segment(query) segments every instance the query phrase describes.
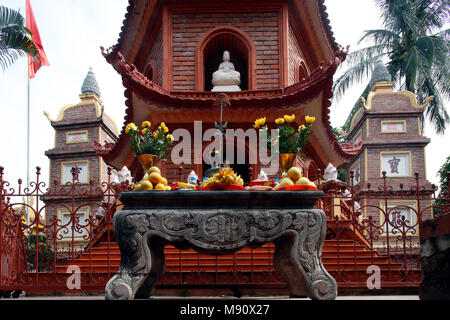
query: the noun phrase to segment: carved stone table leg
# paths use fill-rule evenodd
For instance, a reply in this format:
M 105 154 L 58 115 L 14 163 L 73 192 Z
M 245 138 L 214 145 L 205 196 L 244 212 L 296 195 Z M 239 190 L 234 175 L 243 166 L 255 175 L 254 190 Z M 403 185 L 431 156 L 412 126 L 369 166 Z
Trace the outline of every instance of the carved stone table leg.
M 156 283 L 163 275 L 165 266 L 163 249 L 165 244 L 177 242 L 213 254 L 224 254 L 254 243 L 275 242 L 274 264 L 276 269 L 287 283 L 292 297 L 309 297 L 313 299 L 335 299 L 337 290 L 336 282 L 325 270 L 321 261 L 322 247 L 325 239 L 326 227 L 326 219 L 323 211 L 314 209 L 223 209 L 206 210 L 194 209 L 189 210 L 181 209 L 170 210 L 166 209 L 137 209 L 118 211 L 114 217 L 114 230 L 121 252 L 121 263 L 118 273 L 107 283 L 105 299 L 121 299 L 148 298 L 152 293 Z
M 121 262 L 118 273 L 112 278 L 108 282 L 105 289 L 106 293 L 104 297 L 108 300 L 120 300 L 133 299 L 136 297 L 143 297 L 148 298 L 152 292 L 156 281 L 163 275 L 164 269 L 164 257 L 162 245 L 156 242 L 149 247 L 149 239 L 152 232 L 148 230 L 149 223 L 143 215 L 133 214 L 127 211 L 119 211 L 114 217 L 114 229 L 121 253 Z
M 336 281 L 328 274 L 321 261 L 322 247 L 325 239 L 326 227 L 326 218 L 324 213 L 319 210 L 307 210 L 310 212 L 299 212 L 294 214 L 292 224 L 281 237 L 275 241 L 276 250 L 274 256 L 274 266 L 287 283 L 291 297 L 303 297 L 307 296 L 313 299 L 336 299 L 337 287 Z
M 165 269 L 165 265 L 164 246 L 159 243 L 158 239 L 152 239 L 152 241 L 149 241 L 149 246 L 151 258 L 151 268 L 148 276 L 142 284 L 138 290 L 135 296 L 136 299 L 148 299 L 153 293 L 156 284 L 164 275 Z

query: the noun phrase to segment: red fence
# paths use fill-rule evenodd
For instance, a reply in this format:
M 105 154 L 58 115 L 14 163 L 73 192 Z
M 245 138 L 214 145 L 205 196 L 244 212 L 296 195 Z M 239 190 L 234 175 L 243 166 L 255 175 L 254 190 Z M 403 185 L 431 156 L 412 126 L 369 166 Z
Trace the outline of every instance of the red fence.
M 111 182 L 111 172 L 109 169 L 109 181 L 97 186 L 92 183 L 84 185 L 77 182 L 78 170 L 73 170 L 73 182 L 62 186 L 56 182 L 48 188 L 40 180 L 40 168 L 36 173 L 36 182 L 25 188 L 20 180 L 15 189 L 4 178 L 3 168 L 0 169 L 0 290 L 25 290 L 30 292 L 59 291 L 78 293 L 82 292 L 103 291 L 106 283 L 118 269 L 120 255 L 112 230 L 112 216 L 121 206 L 117 196 L 121 190 L 127 190 L 129 185 Z M 337 281 L 339 288 L 392 289 L 405 288 L 417 288 L 421 278 L 419 248 L 420 221 L 449 212 L 450 200 L 448 196 L 437 198 L 436 188 L 432 186 L 419 186 L 420 180 L 417 174 L 412 186 L 390 186 L 388 177 L 381 178 L 376 188 L 369 185 L 348 186 L 336 181 L 324 182 L 319 179 L 319 186 L 326 194 L 317 206 L 326 212 L 328 219 L 327 239 L 323 249 L 322 259 L 325 267 Z M 166 275 L 158 284 L 158 289 L 185 288 L 212 288 L 216 287 L 254 289 L 263 292 L 267 289 L 285 289 L 286 285 L 272 265 L 273 245 L 269 244 L 257 249 L 245 248 L 235 254 L 217 257 L 198 254 L 191 250 L 181 251 L 170 246 L 166 247 Z

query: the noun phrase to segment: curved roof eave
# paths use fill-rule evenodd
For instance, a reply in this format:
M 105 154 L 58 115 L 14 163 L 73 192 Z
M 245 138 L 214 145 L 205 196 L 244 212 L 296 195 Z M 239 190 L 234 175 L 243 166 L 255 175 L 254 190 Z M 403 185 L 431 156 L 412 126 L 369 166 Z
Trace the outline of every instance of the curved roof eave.
M 329 116 L 329 108 L 331 104 L 333 76 L 341 59 L 335 58 L 326 65 L 322 65 L 310 74 L 303 82 L 295 84 L 285 89 L 280 89 L 278 94 L 258 96 L 258 91 L 254 92 L 252 96 L 238 96 L 243 94 L 230 94 L 230 101 L 234 109 L 244 108 L 248 106 L 265 110 L 269 109 L 276 105 L 278 110 L 283 107 L 287 109 L 294 104 L 304 103 L 313 96 L 316 96 L 319 92 L 323 92 L 322 108 L 321 112 L 325 131 L 332 149 L 339 157 L 342 163 L 351 159 L 354 155 L 344 151 L 337 141 L 332 129 Z M 106 149 L 98 144 L 96 148 L 98 153 L 104 157 L 105 161 L 116 167 L 121 165 L 112 164 L 122 149 L 126 147 L 128 140 L 124 130 L 125 126 L 130 122 L 134 122 L 131 98 L 133 92 L 137 92 L 142 97 L 147 100 L 162 103 L 169 109 L 180 109 L 184 108 L 191 111 L 195 108 L 212 106 L 215 100 L 215 95 L 208 94 L 203 97 L 198 97 L 195 91 L 190 98 L 176 96 L 164 89 L 153 83 L 137 70 L 135 66 L 127 64 L 119 51 L 114 54 L 106 54 L 106 58 L 122 76 L 123 83 L 126 88 L 125 93 L 127 107 L 121 134 L 115 145 L 109 144 Z

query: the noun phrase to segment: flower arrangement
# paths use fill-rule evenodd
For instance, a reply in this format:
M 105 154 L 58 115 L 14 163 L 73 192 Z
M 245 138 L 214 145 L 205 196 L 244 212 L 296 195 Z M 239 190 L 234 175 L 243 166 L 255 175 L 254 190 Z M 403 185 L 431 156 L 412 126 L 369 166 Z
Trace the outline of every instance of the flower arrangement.
M 142 129 L 140 131 L 135 123 L 129 123 L 126 127 L 125 132 L 130 138 L 130 142 L 132 150 L 138 155 L 149 154 L 155 155 L 162 159 L 164 158 L 164 155 L 169 145 L 173 143 L 174 139 L 172 135 L 169 133 L 169 129 L 164 122 L 161 122 L 157 129 L 151 132 L 151 123 L 148 121 L 144 121 L 141 125 Z
M 301 149 L 305 147 L 307 141 L 311 133 L 312 124 L 315 122 L 315 117 L 305 116 L 304 120 L 304 124 L 300 124 L 297 130 L 293 127 L 295 119 L 295 115 L 284 115 L 284 117 L 276 119 L 275 122 L 279 132 L 279 154 L 288 153 L 292 153 L 296 154 L 300 152 Z M 254 128 L 262 130 L 267 130 L 266 117 L 255 120 Z M 269 133 L 268 135 L 268 148 L 270 151 L 270 147 L 271 139 Z

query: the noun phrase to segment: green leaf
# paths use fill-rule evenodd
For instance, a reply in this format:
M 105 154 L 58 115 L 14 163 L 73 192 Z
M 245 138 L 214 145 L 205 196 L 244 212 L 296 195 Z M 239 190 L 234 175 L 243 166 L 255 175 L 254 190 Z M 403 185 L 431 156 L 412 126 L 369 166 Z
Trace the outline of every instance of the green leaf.
M 33 62 L 38 56 L 39 50 L 35 43 L 31 39 L 31 31 L 24 26 L 25 20 L 19 12 L 0 5 L 0 66 L 4 70 L 13 63 L 21 56 L 29 55 L 33 58 Z

